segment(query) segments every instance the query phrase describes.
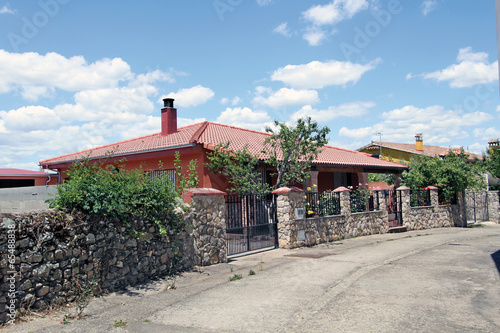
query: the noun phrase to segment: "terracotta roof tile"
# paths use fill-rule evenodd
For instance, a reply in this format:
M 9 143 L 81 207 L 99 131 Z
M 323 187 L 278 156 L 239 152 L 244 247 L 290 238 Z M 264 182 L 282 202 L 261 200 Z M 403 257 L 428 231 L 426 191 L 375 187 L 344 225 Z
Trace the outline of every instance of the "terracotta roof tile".
M 246 147 L 253 154 L 263 160 L 268 157 L 262 153 L 265 139 L 271 135 L 267 133 L 211 122 L 204 122 L 180 128 L 176 133 L 164 136 L 159 133 L 134 139 L 119 142 L 71 154 L 61 156 L 41 161 L 40 165 L 45 165 L 69 162 L 83 158 L 88 155 L 93 158 L 103 157 L 112 150 L 114 155 L 124 155 L 155 150 L 170 149 L 178 146 L 196 143 L 201 144 L 208 149 L 212 149 L 219 144 L 229 143 L 229 150 L 240 150 Z M 323 150 L 313 162 L 315 164 L 333 166 L 377 167 L 402 170 L 407 166 L 371 157 L 369 154 L 330 146 L 325 146 Z

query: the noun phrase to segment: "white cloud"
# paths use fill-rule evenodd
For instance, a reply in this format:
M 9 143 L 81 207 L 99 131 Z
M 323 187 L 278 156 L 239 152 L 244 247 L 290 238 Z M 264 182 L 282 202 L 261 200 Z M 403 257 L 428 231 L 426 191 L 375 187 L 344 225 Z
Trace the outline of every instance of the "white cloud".
M 317 5 L 313 6 L 301 14 L 303 17 L 315 25 L 333 25 L 341 21 L 352 17 L 359 12 L 368 9 L 368 2 L 365 0 L 335 0 L 325 5 Z
M 274 33 L 280 34 L 286 37 L 291 37 L 292 35 L 288 28 L 288 23 L 286 22 L 284 23 L 282 23 L 275 27 L 273 30 Z
M 315 104 L 315 103 L 319 102 L 318 93 L 314 90 L 298 90 L 287 88 L 282 88 L 274 93 L 271 89 L 261 89 L 264 87 L 257 87 L 256 92 L 257 96 L 253 100 L 253 104 L 260 106 L 265 106 L 277 109 L 280 109 L 292 106 L 299 105 Z
M 254 111 L 247 107 L 242 108 L 228 108 L 220 114 L 216 121 L 217 122 L 234 126 L 257 130 L 264 130 L 266 126 L 270 125 L 272 121 L 271 117 L 264 111 Z
M 475 138 L 480 140 L 484 142 L 487 146 L 487 142 L 491 139 L 496 139 L 500 137 L 500 130 L 495 127 L 491 127 L 487 128 L 477 128 L 473 130 L 473 134 Z
M 498 81 L 498 60 L 492 63 L 488 63 L 488 54 L 483 52 L 474 53 L 470 47 L 460 49 L 457 58 L 458 64 L 454 64 L 442 70 L 429 73 L 424 73 L 420 75 L 426 79 L 432 79 L 441 82 L 449 82 L 450 88 L 456 88 L 471 87 L 480 84 L 486 84 Z M 410 75 L 409 78 L 414 77 Z
M 0 117 L 3 121 L 3 127 L 11 133 L 15 133 L 18 131 L 30 131 L 41 130 L 54 129 L 61 125 L 62 122 L 59 116 L 51 109 L 41 106 L 27 106 L 15 110 L 5 111 L 0 111 Z
M 424 16 L 426 16 L 431 12 L 436 9 L 436 8 L 438 4 L 437 0 L 425 0 L 421 5 L 421 10 Z
M 120 81 L 125 81 L 133 78 L 129 65 L 120 58 L 109 59 L 105 58 L 90 64 L 81 56 L 67 58 L 56 53 L 49 53 L 42 55 L 33 52 L 21 53 L 10 53 L 0 49 L 0 84 L 0 93 L 6 93 L 19 90 L 24 99 L 35 101 L 40 97 L 44 97 L 58 89 L 66 91 L 76 91 L 89 89 L 117 87 Z
M 170 93 L 165 97 L 170 98 L 174 98 L 177 105 L 181 107 L 193 107 L 205 103 L 209 100 L 215 95 L 213 91 L 209 88 L 204 87 L 199 85 L 189 88 L 180 89 L 177 93 Z
M 382 141 L 388 141 L 406 143 L 412 143 L 414 133 L 423 133 L 425 138 L 425 142 L 429 144 L 445 145 L 452 145 L 459 140 L 465 139 L 468 135 L 465 129 L 469 127 L 477 126 L 492 120 L 493 116 L 487 113 L 481 112 L 462 113 L 460 111 L 448 110 L 441 106 L 436 105 L 425 108 L 420 108 L 410 105 L 403 108 L 385 112 L 381 115 L 383 121 L 368 127 L 350 129 L 344 126 L 339 132 L 339 135 L 351 138 L 365 138 L 365 142 L 374 132 L 382 132 L 383 136 Z
M 366 102 L 360 101 L 355 102 L 342 104 L 338 106 L 332 106 L 325 110 L 321 110 L 313 109 L 312 106 L 308 105 L 303 106 L 300 110 L 294 113 L 290 118 L 295 121 L 300 118 L 309 117 L 318 122 L 328 122 L 335 119 L 343 117 L 359 117 L 368 113 L 370 108 L 374 107 L 375 103 L 370 101 Z
M 333 60 L 325 62 L 313 61 L 307 64 L 295 65 L 288 65 L 282 68 L 276 69 L 270 78 L 274 81 L 282 81 L 283 83 L 296 89 L 320 89 L 327 86 L 336 85 L 345 85 L 349 83 L 356 83 L 361 77 L 365 73 L 370 70 L 374 69 L 381 60 L 377 59 L 365 65 L 348 62 L 344 62 Z
M 15 14 L 15 12 L 6 5 L 5 5 L 1 8 L 0 9 L 0 14 Z
M 303 35 L 303 39 L 307 41 L 310 46 L 317 46 L 321 44 L 322 42 L 326 37 L 326 32 L 320 28 L 315 26 L 313 27 L 308 27 Z
M 231 104 L 234 106 L 238 104 L 242 101 L 240 97 L 238 96 L 236 96 L 232 99 Z

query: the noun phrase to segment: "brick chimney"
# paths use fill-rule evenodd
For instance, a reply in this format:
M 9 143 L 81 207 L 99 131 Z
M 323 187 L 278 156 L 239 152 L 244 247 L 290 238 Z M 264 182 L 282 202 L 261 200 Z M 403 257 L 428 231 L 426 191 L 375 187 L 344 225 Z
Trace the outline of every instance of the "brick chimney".
M 415 133 L 416 145 L 416 150 L 421 151 L 423 152 L 424 150 L 423 141 L 423 137 L 422 133 L 417 133 L 416 135 Z
M 174 106 L 174 98 L 163 98 L 164 104 L 164 108 L 161 109 L 161 135 L 163 136 L 177 132 L 177 110 Z

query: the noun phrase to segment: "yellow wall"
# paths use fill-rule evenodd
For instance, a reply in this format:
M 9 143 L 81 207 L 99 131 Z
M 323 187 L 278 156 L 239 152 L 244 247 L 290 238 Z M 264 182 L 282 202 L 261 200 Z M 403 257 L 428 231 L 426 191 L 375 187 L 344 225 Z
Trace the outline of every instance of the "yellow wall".
M 393 162 L 409 162 L 411 158 L 417 155 L 417 154 L 409 152 L 406 152 L 389 148 L 383 147 L 382 148 L 382 159 L 389 160 L 390 160 L 389 157 L 391 157 Z M 360 151 L 363 152 L 370 154 L 378 153 L 381 151 L 379 150 L 372 150 L 364 149 Z

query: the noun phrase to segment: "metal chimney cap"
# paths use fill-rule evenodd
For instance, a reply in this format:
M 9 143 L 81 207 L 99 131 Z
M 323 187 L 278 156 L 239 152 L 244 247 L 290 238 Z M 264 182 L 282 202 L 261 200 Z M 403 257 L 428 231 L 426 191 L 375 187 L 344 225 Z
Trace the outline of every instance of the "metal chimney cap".
M 166 98 L 162 100 L 164 101 L 164 107 L 168 107 L 173 108 L 174 106 L 174 99 L 172 98 Z

